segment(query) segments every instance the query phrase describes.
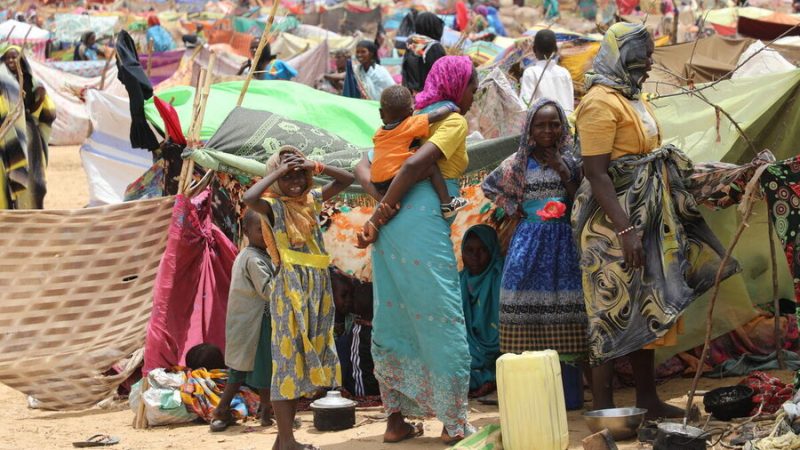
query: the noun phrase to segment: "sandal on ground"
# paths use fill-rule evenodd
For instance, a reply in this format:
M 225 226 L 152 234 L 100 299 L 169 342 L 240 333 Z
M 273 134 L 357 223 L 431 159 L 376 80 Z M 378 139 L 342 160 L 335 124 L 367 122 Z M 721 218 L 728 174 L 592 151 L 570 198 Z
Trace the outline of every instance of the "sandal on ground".
M 84 441 L 78 442 L 73 442 L 72 445 L 77 448 L 100 447 L 107 446 L 111 446 L 119 443 L 119 438 L 101 434 L 97 434 L 88 438 Z
M 230 426 L 236 425 L 236 420 L 232 414 L 228 414 L 224 419 L 213 418 L 210 423 L 210 432 L 221 432 L 226 430 Z
M 394 440 L 387 440 L 384 436 L 383 443 L 398 443 L 410 439 L 422 436 L 424 432 L 424 428 L 422 423 L 408 423 L 407 421 L 406 425 L 408 426 L 407 433 L 398 439 Z

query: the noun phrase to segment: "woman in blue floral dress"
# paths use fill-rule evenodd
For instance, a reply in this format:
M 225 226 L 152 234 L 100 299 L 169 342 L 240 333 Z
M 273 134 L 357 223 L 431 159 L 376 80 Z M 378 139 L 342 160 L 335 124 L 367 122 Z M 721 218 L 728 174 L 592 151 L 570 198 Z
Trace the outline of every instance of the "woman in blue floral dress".
M 484 194 L 519 223 L 510 241 L 505 261 L 500 294 L 500 351 L 506 353 L 552 349 L 557 351 L 563 361 L 574 360 L 585 352 L 587 317 L 583 297 L 578 251 L 574 243 L 569 218 L 569 208 L 580 181 L 580 167 L 573 154 L 573 141 L 563 109 L 554 100 L 542 99 L 529 111 L 518 151 L 487 176 L 482 185 Z

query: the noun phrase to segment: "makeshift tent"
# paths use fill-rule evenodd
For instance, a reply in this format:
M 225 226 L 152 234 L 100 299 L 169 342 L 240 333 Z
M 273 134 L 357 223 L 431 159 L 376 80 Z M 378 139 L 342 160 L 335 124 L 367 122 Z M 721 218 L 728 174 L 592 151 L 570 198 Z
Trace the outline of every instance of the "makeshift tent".
M 99 88 L 101 76 L 86 78 L 60 71 L 40 62 L 29 60 L 33 76 L 42 82 L 48 93 L 55 103 L 56 107 L 56 120 L 53 124 L 50 145 L 73 145 L 80 144 L 89 134 L 89 114 L 85 101 L 86 91 Z M 104 91 L 116 95 L 127 97 L 127 93 L 122 85 L 117 79 L 117 67 L 111 63 L 105 78 Z
M 332 94 L 322 92 L 295 82 L 271 80 L 254 80 L 250 84 L 243 106 L 251 109 L 272 112 L 288 119 L 295 120 L 329 131 L 358 147 L 371 147 L 373 134 L 381 124 L 378 112 L 378 102 L 345 98 Z M 238 81 L 216 84 L 211 87 L 208 104 L 214 106 L 206 111 L 200 136 L 201 140 L 208 140 L 236 105 L 243 82 Z M 194 87 L 177 87 L 161 91 L 157 94 L 164 99 L 174 98 L 173 106 L 177 109 L 185 133 L 191 121 Z M 163 126 L 152 101 L 148 101 L 145 108 L 147 118 L 161 130 Z
M 212 222 L 210 190 L 206 190 L 191 199 L 183 195 L 177 195 L 168 234 L 169 238 L 159 267 L 153 292 L 152 314 L 147 329 L 143 373 L 159 367 L 165 368 L 184 363 L 186 353 L 192 346 L 202 343 L 214 344 L 224 350 L 225 342 L 225 321 L 232 266 L 238 250 Z
M 780 36 L 796 36 L 800 35 L 800 29 L 796 26 L 800 24 L 800 19 L 786 14 L 778 13 L 775 13 L 756 19 L 740 16 L 738 19 L 738 32 L 742 35 L 757 39 L 768 40 L 776 39 Z
M 165 52 L 155 53 L 150 55 L 143 53 L 138 56 L 141 64 L 148 72 L 148 77 L 152 85 L 156 85 L 172 76 L 178 68 L 185 52 L 182 48 Z
M 99 15 L 69 14 L 55 14 L 55 28 L 54 39 L 58 41 L 73 43 L 78 42 L 85 31 L 93 31 L 98 39 L 110 37 L 115 34 L 115 30 L 119 23 L 119 17 L 114 15 L 103 16 Z
M 0 377 L 6 385 L 35 397 L 40 408 L 65 410 L 88 408 L 113 395 L 118 385 L 133 373 L 142 359 L 141 349 L 151 309 L 151 297 L 159 262 L 165 249 L 173 198 L 159 198 L 104 207 L 62 211 L 42 210 L 0 211 L 0 229 L 4 238 L 0 246 L 0 359 Z M 105 374 L 111 366 L 124 361 L 122 372 L 112 375 Z
M 795 143 L 800 137 L 795 125 L 800 118 L 800 105 L 796 100 L 800 86 L 800 69 L 786 73 L 733 80 L 723 80 L 712 89 L 702 91 L 708 100 L 730 113 L 754 142 L 756 149 L 770 149 L 779 161 L 793 156 L 798 152 Z M 748 163 L 755 155 L 724 116 L 718 120 L 715 109 L 693 96 L 679 95 L 654 100 L 655 111 L 667 143 L 671 143 L 682 149 L 695 161 L 723 161 L 738 164 Z M 743 263 L 743 272 L 723 283 L 719 299 L 724 306 L 715 317 L 714 336 L 718 336 L 743 324 L 755 315 L 751 305 L 772 301 L 772 290 L 769 248 L 765 244 L 768 217 L 766 204 L 758 204 L 747 228 L 734 251 L 734 256 Z M 685 315 L 687 333 L 681 338 L 678 347 L 658 351 L 660 357 L 690 348 L 702 341 L 705 325 L 705 310 L 708 299 L 707 295 L 694 303 Z M 720 211 L 701 209 L 709 224 L 722 243 L 726 244 L 730 242 L 740 219 L 733 207 Z M 787 264 L 779 260 L 780 297 L 791 298 L 794 294 Z
M 0 40 L 9 42 L 16 45 L 25 45 L 26 48 L 33 57 L 32 59 L 43 61 L 45 57 L 46 44 L 50 37 L 50 33 L 46 30 L 40 28 L 26 23 L 13 20 L 8 20 L 0 24 Z
M 654 66 L 645 85 L 645 90 L 662 94 L 674 92 L 678 89 L 669 85 L 686 86 L 685 80 L 693 73 L 695 83 L 700 83 L 717 80 L 727 75 L 735 68 L 741 54 L 754 42 L 750 39 L 739 39 L 711 36 L 694 42 L 656 48 L 653 56 Z
M 122 203 L 127 186 L 141 176 L 152 164 L 152 155 L 148 151 L 132 148 L 129 139 L 129 133 L 131 121 L 127 97 L 121 97 L 97 90 L 89 90 L 86 96 L 86 104 L 91 122 L 92 133 L 80 148 L 82 164 L 88 180 L 90 205 Z

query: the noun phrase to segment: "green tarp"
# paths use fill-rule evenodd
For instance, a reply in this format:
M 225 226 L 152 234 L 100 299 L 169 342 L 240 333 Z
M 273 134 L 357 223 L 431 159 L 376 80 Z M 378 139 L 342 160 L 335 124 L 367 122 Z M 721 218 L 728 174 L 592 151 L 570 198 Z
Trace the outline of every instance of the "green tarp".
M 329 131 L 357 147 L 371 147 L 373 135 L 381 124 L 378 109 L 378 102 L 349 98 L 323 92 L 301 84 L 287 81 L 274 81 L 252 80 L 242 106 L 251 109 L 266 111 L 319 128 Z M 236 105 L 244 81 L 234 81 L 212 85 L 208 100 L 200 136 L 201 140 L 206 141 L 216 132 L 220 125 Z M 167 103 L 171 100 L 179 115 L 184 132 L 187 132 L 191 119 L 195 88 L 182 86 L 165 90 L 155 94 Z M 151 100 L 145 104 L 145 112 L 148 120 L 163 131 L 163 124 Z
M 770 149 L 779 161 L 798 154 L 800 108 L 796 100 L 800 83 L 800 70 L 790 72 L 753 78 L 722 81 L 712 88 L 702 91 L 706 98 L 730 114 L 754 143 L 756 150 Z M 713 107 L 695 97 L 682 95 L 652 101 L 667 144 L 671 143 L 682 149 L 696 162 L 719 161 L 741 164 L 751 161 L 755 155 L 730 122 L 722 115 L 718 117 Z M 747 322 L 756 315 L 752 305 L 772 302 L 772 289 L 766 203 L 762 201 L 757 205 L 746 229 L 736 247 L 734 255 L 741 263 L 744 272 L 722 283 L 715 312 L 713 331 L 715 338 Z M 665 348 L 657 353 L 661 360 L 678 351 L 686 350 L 702 343 L 706 324 L 706 310 L 711 294 L 707 294 L 691 305 L 685 315 L 686 333 L 681 337 L 678 348 Z M 732 240 L 741 219 L 734 207 L 718 212 L 700 208 L 708 222 L 726 248 Z M 792 281 L 780 243 L 773 238 L 778 260 L 780 297 L 793 298 Z M 719 119 L 719 136 L 716 125 Z

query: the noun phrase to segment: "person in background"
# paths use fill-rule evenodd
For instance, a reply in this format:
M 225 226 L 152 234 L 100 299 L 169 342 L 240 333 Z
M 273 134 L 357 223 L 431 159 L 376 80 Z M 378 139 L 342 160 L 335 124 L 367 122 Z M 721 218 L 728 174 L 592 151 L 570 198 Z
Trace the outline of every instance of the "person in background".
M 373 294 L 372 283 L 363 282 L 351 276 L 332 266 L 330 269 L 333 295 L 336 312 L 335 330 L 337 351 L 342 369 L 342 382 L 345 389 L 351 394 L 357 397 L 380 395 L 378 383 L 374 374 L 374 364 L 371 352 L 372 322 L 373 316 Z
M 82 35 L 79 43 L 76 47 L 72 58 L 77 61 L 85 61 L 98 60 L 100 57 L 105 58 L 106 56 L 105 51 L 97 45 L 97 41 L 95 33 L 92 31 L 87 31 Z
M 31 68 L 20 47 L 5 43 L 0 45 L 0 58 L 4 64 L 7 72 L 13 80 L 17 81 L 17 69 L 21 70 L 24 96 L 25 118 L 27 125 L 27 145 L 26 152 L 27 158 L 28 180 L 27 191 L 18 196 L 17 207 L 23 209 L 43 209 L 46 192 L 46 181 L 45 170 L 48 162 L 49 150 L 48 144 L 53 124 L 56 118 L 56 105 L 48 94 L 44 85 L 34 77 Z
M 380 63 L 380 59 L 378 55 L 378 48 L 374 42 L 363 40 L 358 43 L 356 49 L 356 58 L 359 64 L 355 71 L 356 78 L 362 91 L 362 97 L 371 100 L 380 100 L 383 90 L 395 84 L 394 80 L 389 73 Z
M 245 62 L 239 71 L 239 75 L 247 74 L 251 70 L 255 70 L 254 79 L 267 80 L 290 80 L 297 76 L 298 72 L 292 66 L 285 62 L 276 59 L 276 56 L 271 54 L 271 48 L 269 44 L 266 44 L 255 67 L 252 67 L 253 63 L 251 59 Z M 259 43 L 259 38 L 254 38 L 251 42 L 250 51 L 253 59 L 255 57 Z
M 574 91 L 572 77 L 566 69 L 557 64 L 557 43 L 555 33 L 547 28 L 537 32 L 534 38 L 534 51 L 537 61 L 523 72 L 520 93 L 520 97 L 527 105 L 531 105 L 543 98 L 548 98 L 557 101 L 568 117 L 574 111 Z
M 499 301 L 503 263 L 497 234 L 494 229 L 486 225 L 477 225 L 468 229 L 462 241 L 462 253 L 463 269 L 460 273 L 462 303 L 467 334 L 467 340 L 471 357 L 470 392 L 478 396 L 487 394 L 494 390 L 496 385 L 495 361 L 500 355 L 499 330 Z
M 445 49 L 440 42 L 444 31 L 444 22 L 435 14 L 428 12 L 424 12 L 417 15 L 414 21 L 414 34 L 410 35 L 406 42 L 407 50 L 403 57 L 402 70 L 403 85 L 414 94 L 423 91 L 428 74 L 436 61 L 446 55 Z
M 272 371 L 271 340 L 271 330 L 269 300 L 275 273 L 275 268 L 267 252 L 261 229 L 261 221 L 257 212 L 248 209 L 243 218 L 244 234 L 247 238 L 248 246 L 242 249 L 235 259 L 231 273 L 231 282 L 227 308 L 226 326 L 225 364 L 229 369 L 228 379 L 218 405 L 214 411 L 210 426 L 211 432 L 221 432 L 237 421 L 230 410 L 231 402 L 243 384 L 258 390 L 261 403 L 261 426 L 269 426 L 270 422 L 269 395 Z
M 146 37 L 148 44 L 152 42 L 152 52 L 163 52 L 171 50 L 175 48 L 175 43 L 170 33 L 162 27 L 158 18 L 156 15 L 150 15 L 147 19 L 147 27 Z
M 265 240 L 272 260 L 280 262 L 270 301 L 272 324 L 272 344 L 273 370 L 270 394 L 278 428 L 278 438 L 274 447 L 278 450 L 292 450 L 306 447 L 296 442 L 292 429 L 299 398 L 313 396 L 318 390 L 341 386 L 341 372 L 333 335 L 335 310 L 329 273 L 330 259 L 325 250 L 319 218 L 323 203 L 346 189 L 353 181 L 353 175 L 346 171 L 306 159 L 300 150 L 291 146 L 283 146 L 267 160 L 265 176 L 246 191 L 242 200 L 248 207 L 261 214 Z M 319 189 L 313 189 L 313 175 L 324 175 L 334 180 Z

